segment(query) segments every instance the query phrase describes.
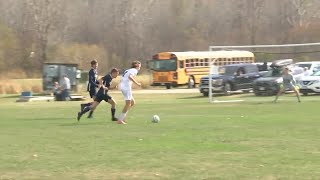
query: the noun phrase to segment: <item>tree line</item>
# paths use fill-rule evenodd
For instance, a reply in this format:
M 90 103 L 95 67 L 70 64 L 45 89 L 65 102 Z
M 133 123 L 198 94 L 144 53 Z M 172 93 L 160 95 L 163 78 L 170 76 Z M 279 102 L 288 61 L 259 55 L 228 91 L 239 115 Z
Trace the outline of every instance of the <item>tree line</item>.
M 94 58 L 98 59 L 102 70 L 106 71 L 112 67 L 126 68 L 131 60 L 140 59 L 144 62 L 151 58 L 153 54 L 163 51 L 173 51 L 208 50 L 208 46 L 215 45 L 277 44 L 319 42 L 320 38 L 320 1 L 316 0 L 185 0 L 70 0 L 7 0 L 0 2 L 0 70 L 3 74 L 13 70 L 20 76 L 37 77 L 41 75 L 42 62 L 67 62 L 78 63 L 81 69 L 88 69 L 90 60 Z M 257 54 L 257 60 L 262 60 L 285 57 L 301 60 L 313 60 L 319 57 L 320 47 L 304 47 L 302 48 L 261 49 L 252 51 L 270 52 Z

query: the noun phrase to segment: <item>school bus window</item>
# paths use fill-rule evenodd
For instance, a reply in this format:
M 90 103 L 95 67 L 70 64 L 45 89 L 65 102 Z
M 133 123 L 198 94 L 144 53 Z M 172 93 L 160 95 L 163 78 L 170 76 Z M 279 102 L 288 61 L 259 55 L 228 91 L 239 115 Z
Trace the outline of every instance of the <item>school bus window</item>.
M 195 66 L 199 66 L 199 59 L 195 59 Z
M 200 59 L 199 66 L 203 66 L 203 59 Z
M 204 61 L 204 66 L 208 66 L 208 58 L 205 58 Z

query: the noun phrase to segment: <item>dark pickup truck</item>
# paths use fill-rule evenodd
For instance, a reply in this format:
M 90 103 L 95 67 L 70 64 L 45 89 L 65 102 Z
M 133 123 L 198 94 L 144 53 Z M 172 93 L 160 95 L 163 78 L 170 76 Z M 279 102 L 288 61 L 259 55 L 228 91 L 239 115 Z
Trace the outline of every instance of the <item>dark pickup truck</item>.
M 232 91 L 236 91 L 241 90 L 245 92 L 249 92 L 252 89 L 253 85 L 253 81 L 261 76 L 259 72 L 258 67 L 254 64 L 234 64 L 230 65 L 221 66 L 218 70 L 219 74 L 213 75 L 212 76 L 212 92 L 215 93 L 222 93 L 226 95 L 230 95 Z M 201 78 L 201 79 L 199 87 L 200 92 L 205 96 L 208 96 L 209 92 L 209 76 L 205 76 Z

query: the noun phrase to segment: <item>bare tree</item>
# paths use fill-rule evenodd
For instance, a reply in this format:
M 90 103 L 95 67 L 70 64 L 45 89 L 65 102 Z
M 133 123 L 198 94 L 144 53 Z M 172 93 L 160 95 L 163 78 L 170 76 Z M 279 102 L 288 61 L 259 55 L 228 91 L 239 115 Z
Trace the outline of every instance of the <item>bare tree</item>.
M 58 26 L 58 25 L 64 18 L 63 9 L 64 11 L 64 2 L 66 1 L 60 0 L 26 0 L 27 2 L 27 9 L 30 11 L 33 16 L 33 29 L 35 33 L 35 39 L 36 45 L 35 52 L 36 56 L 38 59 L 37 63 L 42 63 L 47 61 L 47 54 L 48 40 L 51 29 L 52 30 Z

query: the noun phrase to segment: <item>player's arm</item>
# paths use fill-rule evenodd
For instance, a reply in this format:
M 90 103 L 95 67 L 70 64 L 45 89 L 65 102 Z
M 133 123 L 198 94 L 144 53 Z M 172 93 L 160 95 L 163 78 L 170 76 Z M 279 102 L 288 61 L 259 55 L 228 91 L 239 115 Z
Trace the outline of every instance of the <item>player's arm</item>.
M 141 83 L 138 82 L 133 76 L 134 75 L 129 75 L 129 79 L 136 84 L 136 85 L 141 86 Z
M 102 87 L 106 90 L 108 90 L 108 88 L 103 85 L 103 81 L 105 80 L 105 77 L 102 77 L 97 80 L 98 84 L 97 85 L 99 88 Z

